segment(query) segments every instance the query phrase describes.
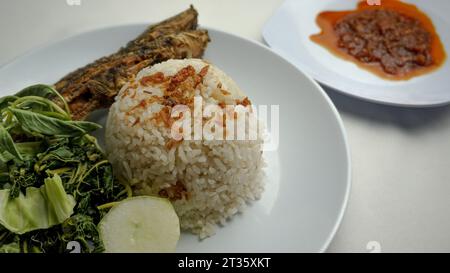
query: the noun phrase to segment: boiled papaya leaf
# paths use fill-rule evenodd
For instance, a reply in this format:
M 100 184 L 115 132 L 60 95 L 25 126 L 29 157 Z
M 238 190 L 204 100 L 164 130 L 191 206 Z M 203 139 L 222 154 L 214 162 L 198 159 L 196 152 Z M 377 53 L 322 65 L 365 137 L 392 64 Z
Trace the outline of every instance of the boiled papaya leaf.
M 0 112 L 3 109 L 7 108 L 11 102 L 13 102 L 19 97 L 13 96 L 4 96 L 6 97 L 1 97 L 0 100 Z
M 20 108 L 26 110 L 31 109 L 35 111 L 39 110 L 44 111 L 48 109 L 51 109 L 51 106 L 48 99 L 43 99 L 40 97 L 33 96 L 29 96 L 29 97 L 20 98 L 13 102 L 12 105 L 16 108 Z M 39 99 L 34 99 L 37 98 Z
M 49 117 L 50 117 L 63 120 L 71 120 L 71 117 L 66 114 L 63 114 L 55 112 L 47 111 L 42 111 L 34 110 L 32 111 Z
M 22 156 L 21 155 L 17 149 L 12 138 L 11 137 L 8 131 L 0 124 L 0 151 L 1 155 L 0 156 L 0 160 L 3 162 L 7 162 L 10 160 L 15 158 L 19 160 L 23 160 Z M 13 157 L 10 156 L 12 155 Z
M 42 97 L 45 98 L 49 98 L 53 95 L 55 95 L 56 91 L 51 87 L 47 85 L 41 84 L 37 84 L 25 88 L 20 91 L 16 94 L 17 97 L 36 96 Z
M 14 238 L 11 242 L 4 244 L 0 244 L 0 253 L 20 253 L 20 244 L 18 236 L 14 236 Z
M 9 171 L 8 166 L 4 163 L 0 161 L 0 188 L 1 190 L 4 186 L 4 184 L 9 182 Z
M 20 253 L 21 249 L 20 248 L 20 239 L 18 235 L 12 233 L 0 225 L 0 253 Z
M 65 192 L 61 179 L 57 174 L 52 178 L 45 178 L 44 185 L 39 188 L 31 187 L 26 188 L 25 196 L 22 192 L 17 198 L 11 199 L 9 189 L 0 190 L 0 225 L 12 232 L 16 234 L 23 234 L 34 230 L 43 229 L 47 229 L 55 225 L 61 224 L 72 215 L 76 202 L 73 197 Z
M 76 162 L 79 160 L 74 159 L 74 154 L 70 151 L 68 147 L 62 146 L 48 153 L 47 156 L 49 156 L 57 160 L 67 162 Z
M 101 128 L 102 127 L 98 124 L 92 122 L 82 121 L 72 121 L 71 124 L 72 124 L 83 130 L 83 131 L 90 132 L 94 131 Z
M 68 241 L 77 241 L 81 243 L 82 252 L 101 252 L 103 247 L 96 227 L 106 210 L 99 210 L 98 206 L 107 203 L 115 202 L 126 198 L 131 192 L 115 180 L 112 171 L 112 167 L 107 161 L 95 138 L 88 133 L 101 127 L 89 122 L 72 121 L 67 103 L 53 87 L 44 85 L 36 85 L 21 91 L 15 96 L 0 98 L 0 123 L 7 131 L 23 160 L 19 161 L 11 152 L 0 149 L 0 156 L 5 162 L 0 161 L 0 252 L 65 252 Z M 49 184 L 48 177 L 52 181 L 56 179 L 63 182 Z
M 29 111 L 14 108 L 10 107 L 9 110 L 12 112 L 19 122 L 23 130 L 24 130 L 30 133 L 34 133 L 51 136 L 66 137 L 73 137 L 82 135 L 90 132 L 97 129 L 101 128 L 101 126 L 91 122 L 81 122 L 61 120 L 56 118 L 49 117 L 42 114 L 36 113 Z
M 61 146 L 55 150 L 48 151 L 44 154 L 38 156 L 39 160 L 35 164 L 35 171 L 40 172 L 44 169 L 49 169 L 60 168 L 70 163 L 78 163 L 79 161 L 69 149 L 65 146 Z
M 0 188 L 3 188 L 5 184 L 9 182 L 9 174 L 4 172 L 1 172 L 0 175 Z
M 17 143 L 15 144 L 17 149 L 22 156 L 24 160 L 31 160 L 35 157 L 40 153 L 43 152 L 42 143 L 43 142 L 37 141 L 35 142 L 27 142 Z
M 65 111 L 70 115 L 70 111 L 68 105 L 66 101 L 61 95 L 58 91 L 57 91 L 51 86 L 43 84 L 37 84 L 25 88 L 20 91 L 16 94 L 17 97 L 36 96 L 47 98 L 58 97 L 64 105 Z
M 14 159 L 16 157 L 9 152 L 7 151 L 1 151 L 0 154 L 0 162 L 5 163 L 6 163 Z
M 35 112 L 65 120 L 71 120 L 70 114 L 53 101 L 49 99 L 38 96 L 24 96 L 26 97 L 21 97 L 17 99 L 17 100 L 10 104 L 10 107 L 15 108 L 26 110 L 31 110 L 29 111 Z

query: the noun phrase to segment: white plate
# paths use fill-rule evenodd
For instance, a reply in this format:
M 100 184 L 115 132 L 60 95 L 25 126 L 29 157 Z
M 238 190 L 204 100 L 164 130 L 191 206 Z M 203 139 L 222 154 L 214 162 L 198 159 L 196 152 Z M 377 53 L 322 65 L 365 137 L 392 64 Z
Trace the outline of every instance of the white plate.
M 212 41 L 208 47 L 205 58 L 211 61 L 232 76 L 248 94 L 254 104 L 280 105 L 280 144 L 278 150 L 265 154 L 268 162 L 267 173 L 267 185 L 262 199 L 252 205 L 241 215 L 237 215 L 224 227 L 218 229 L 216 235 L 200 242 L 196 236 L 184 233 L 179 243 L 178 251 L 183 252 L 315 252 L 324 251 L 330 242 L 341 220 L 347 201 L 350 185 L 350 164 L 345 135 L 341 121 L 336 110 L 321 88 L 312 80 L 269 49 L 256 43 L 222 32 L 210 30 Z M 34 51 L 16 60 L 0 69 L 0 88 L 2 96 L 13 93 L 25 86 L 35 83 L 53 83 L 67 73 L 117 49 L 145 29 L 146 25 L 128 25 L 97 30 L 72 37 Z M 105 112 L 94 115 L 94 119 L 104 124 Z
M 450 103 L 450 91 L 448 87 L 450 83 L 450 65 L 449 60 L 439 69 L 432 73 L 406 81 L 396 82 L 382 79 L 368 72 L 357 67 L 354 63 L 343 60 L 333 55 L 326 49 L 312 42 L 309 37 L 313 34 L 319 33 L 320 29 L 315 22 L 317 14 L 326 10 L 341 10 L 354 9 L 359 1 L 355 0 L 304 0 L 300 1 L 292 0 L 287 0 L 268 22 L 264 27 L 263 34 L 265 40 L 272 48 L 318 81 L 343 93 L 371 101 L 390 105 L 419 107 L 443 105 Z M 411 0 L 403 2 L 413 3 L 429 15 L 433 21 L 448 54 L 450 54 L 450 25 L 447 13 L 450 8 L 450 1 L 444 0 L 423 1 L 419 0 Z

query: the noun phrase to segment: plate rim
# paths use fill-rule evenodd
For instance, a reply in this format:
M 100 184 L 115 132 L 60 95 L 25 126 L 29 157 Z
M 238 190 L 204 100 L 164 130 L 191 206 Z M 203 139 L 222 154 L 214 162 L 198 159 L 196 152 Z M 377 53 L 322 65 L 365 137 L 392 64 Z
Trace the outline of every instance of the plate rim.
M 271 48 L 260 42 L 232 33 L 212 27 L 201 24 L 199 24 L 199 28 L 218 33 L 227 36 L 231 36 L 237 39 L 240 39 L 264 50 L 270 54 L 273 54 L 286 64 L 301 74 L 315 87 L 330 109 L 337 123 L 342 139 L 344 147 L 344 157 L 347 167 L 345 171 L 346 172 L 345 191 L 338 215 L 333 226 L 318 252 L 322 253 L 326 251 L 330 245 L 341 225 L 348 206 L 352 185 L 352 163 L 350 149 L 347 132 L 343 121 L 336 107 L 330 98 L 317 81 L 316 81 L 308 74 Z M 155 22 L 132 22 L 134 23 L 116 24 L 105 26 L 90 28 L 86 30 L 82 30 L 56 40 L 44 43 L 28 50 L 21 54 L 0 65 L 0 73 L 9 66 L 32 55 L 45 48 L 55 46 L 63 42 L 84 34 L 93 33 L 121 27 L 141 27 L 144 29 Z

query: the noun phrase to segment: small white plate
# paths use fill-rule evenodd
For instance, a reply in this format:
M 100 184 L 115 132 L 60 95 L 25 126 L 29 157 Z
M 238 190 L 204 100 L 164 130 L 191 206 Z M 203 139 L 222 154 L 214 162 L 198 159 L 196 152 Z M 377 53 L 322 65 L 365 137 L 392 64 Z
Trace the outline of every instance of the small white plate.
M 350 160 L 344 130 L 338 113 L 319 85 L 269 49 L 257 43 L 222 32 L 211 29 L 210 33 L 212 41 L 209 45 L 205 57 L 233 77 L 256 105 L 279 105 L 280 115 L 280 144 L 278 150 L 264 154 L 268 162 L 266 189 L 261 200 L 256 202 L 217 231 L 216 235 L 200 242 L 195 235 L 183 233 L 177 249 L 181 252 L 315 252 L 324 251 L 330 242 L 342 218 L 347 201 L 350 185 Z M 112 27 L 84 33 L 36 50 L 16 60 L 0 69 L 0 96 L 11 94 L 25 86 L 36 83 L 53 83 L 69 72 L 100 57 L 113 52 L 144 30 L 147 26 L 143 24 Z M 106 117 L 106 111 L 96 113 L 93 118 L 103 124 Z M 101 141 L 104 135 L 100 132 L 96 134 Z
M 450 66 L 448 58 L 442 67 L 429 74 L 414 78 L 408 81 L 393 81 L 385 80 L 357 67 L 354 63 L 340 59 L 321 46 L 311 41 L 309 37 L 313 34 L 319 33 L 320 29 L 316 24 L 316 16 L 321 12 L 327 10 L 346 10 L 355 8 L 359 0 L 304 0 L 300 1 L 294 0 L 287 0 L 267 23 L 264 28 L 263 35 L 266 42 L 277 52 L 289 60 L 300 69 L 310 75 L 318 81 L 343 93 L 374 102 L 399 106 L 422 107 L 443 105 L 450 103 Z M 403 2 L 412 3 L 427 14 L 433 21 L 448 54 L 450 54 L 450 25 L 447 13 L 450 8 L 450 1 L 444 0 L 423 1 L 419 0 L 411 0 Z

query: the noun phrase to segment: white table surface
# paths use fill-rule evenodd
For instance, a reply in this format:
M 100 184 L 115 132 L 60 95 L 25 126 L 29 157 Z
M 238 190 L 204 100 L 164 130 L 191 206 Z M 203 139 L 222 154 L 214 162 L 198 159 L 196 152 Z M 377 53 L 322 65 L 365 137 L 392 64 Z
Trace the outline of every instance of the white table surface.
M 403 252 L 424 251 L 450 252 L 450 107 L 430 109 L 402 109 L 372 104 L 344 96 L 327 90 L 342 116 L 348 135 L 352 158 L 352 189 L 349 204 L 342 224 L 328 252 L 367 252 L 368 243 L 380 246 L 383 252 Z M 192 2 L 199 11 L 201 24 L 234 33 L 261 42 L 261 30 L 265 22 L 282 2 L 282 0 L 93 0 L 0 0 L 0 65 L 40 45 L 88 30 L 113 25 L 129 23 L 158 21 L 183 10 Z M 67 5 L 71 2 L 80 1 L 80 5 Z

